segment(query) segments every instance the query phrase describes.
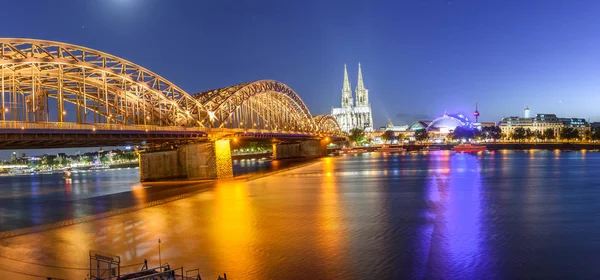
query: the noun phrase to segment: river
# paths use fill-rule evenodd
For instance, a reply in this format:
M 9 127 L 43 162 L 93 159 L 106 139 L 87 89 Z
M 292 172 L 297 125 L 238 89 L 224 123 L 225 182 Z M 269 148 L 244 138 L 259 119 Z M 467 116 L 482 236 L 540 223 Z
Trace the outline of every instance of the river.
M 215 279 L 218 274 L 226 272 L 229 279 L 560 279 L 590 279 L 600 277 L 600 184 L 597 173 L 600 168 L 600 152 L 526 151 L 499 151 L 473 155 L 436 151 L 427 153 L 387 154 L 372 153 L 321 159 L 298 168 L 264 177 L 241 176 L 234 180 L 190 184 L 162 183 L 143 186 L 138 183 L 137 169 L 75 175 L 71 182 L 27 176 L 0 178 L 0 220 L 4 238 L 0 239 L 0 279 L 22 277 L 26 274 L 72 279 L 86 278 L 89 250 L 100 250 L 121 256 L 122 265 L 141 263 L 146 258 L 152 266 L 158 264 L 158 239 L 161 239 L 161 261 L 188 269 L 199 268 L 203 279 Z M 244 163 L 237 162 L 236 173 L 279 168 L 280 162 Z

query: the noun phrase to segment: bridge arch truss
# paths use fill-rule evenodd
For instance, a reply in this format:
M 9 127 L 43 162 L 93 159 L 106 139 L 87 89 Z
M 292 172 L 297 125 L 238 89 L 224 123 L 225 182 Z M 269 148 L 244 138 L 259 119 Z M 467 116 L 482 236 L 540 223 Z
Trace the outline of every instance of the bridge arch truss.
M 43 40 L 16 38 L 0 38 L 0 119 L 6 128 L 8 122 L 45 123 L 61 123 L 60 128 L 68 129 L 67 123 L 94 125 L 104 124 L 124 126 L 153 126 L 160 129 L 167 127 L 190 128 L 207 132 L 211 129 L 248 130 L 315 135 L 324 133 L 342 135 L 336 120 L 327 115 L 313 117 L 302 99 L 288 85 L 272 80 L 261 80 L 203 92 L 191 95 L 171 82 L 149 70 L 124 59 L 93 49 L 65 43 Z
M 262 80 L 203 92 L 193 95 L 208 111 L 206 118 L 199 120 L 203 123 L 209 123 L 212 128 L 231 128 L 265 130 L 274 130 L 304 132 L 312 132 L 316 127 L 311 114 L 307 107 L 297 94 L 285 84 L 271 80 Z
M 316 130 L 320 132 L 320 133 L 331 134 L 337 134 L 341 135 L 341 129 L 338 122 L 337 121 L 333 116 L 329 115 L 318 115 L 313 118 L 315 124 Z
M 61 122 L 68 121 L 82 123 L 103 123 L 129 125 L 184 126 L 204 126 L 198 121 L 205 113 L 201 104 L 180 88 L 158 75 L 129 61 L 96 50 L 74 45 L 44 40 L 0 38 L 0 119 L 7 121 L 44 122 Z

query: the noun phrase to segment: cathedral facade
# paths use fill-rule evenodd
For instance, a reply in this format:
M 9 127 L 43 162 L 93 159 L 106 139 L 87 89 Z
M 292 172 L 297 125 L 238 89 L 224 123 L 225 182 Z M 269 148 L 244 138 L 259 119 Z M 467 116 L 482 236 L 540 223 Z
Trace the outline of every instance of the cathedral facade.
M 360 63 L 358 64 L 358 83 L 355 92 L 356 99 L 353 98 L 353 95 L 347 72 L 346 65 L 344 65 L 344 78 L 342 90 L 341 108 L 332 108 L 331 115 L 336 118 L 341 128 L 345 132 L 350 132 L 352 129 L 357 128 L 367 131 L 373 131 L 373 123 L 371 111 L 371 108 L 368 97 L 368 89 L 366 89 L 364 85 Z

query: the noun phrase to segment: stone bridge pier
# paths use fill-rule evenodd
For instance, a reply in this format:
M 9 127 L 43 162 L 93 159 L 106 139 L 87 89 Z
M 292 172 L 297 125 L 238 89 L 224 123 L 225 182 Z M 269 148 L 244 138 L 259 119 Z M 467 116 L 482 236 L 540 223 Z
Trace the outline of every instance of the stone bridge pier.
M 195 143 L 182 145 L 176 149 L 167 151 L 145 152 L 140 154 L 140 179 L 142 182 L 175 180 L 224 179 L 233 177 L 232 164 L 230 145 L 230 140 L 226 139 L 223 139 L 210 142 Z
M 329 141 L 326 139 L 318 140 L 306 140 L 298 142 L 292 143 L 279 143 L 273 144 L 273 159 L 302 158 L 312 158 L 326 156 L 327 154 L 326 148 Z

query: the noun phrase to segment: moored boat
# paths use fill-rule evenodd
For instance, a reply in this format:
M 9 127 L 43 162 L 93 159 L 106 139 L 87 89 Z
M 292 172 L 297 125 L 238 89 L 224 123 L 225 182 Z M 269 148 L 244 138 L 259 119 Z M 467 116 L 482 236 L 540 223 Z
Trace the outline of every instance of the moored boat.
M 340 149 L 340 153 L 347 154 L 358 154 L 363 153 L 368 151 L 366 149 L 358 148 L 349 147 L 345 147 Z
M 385 145 L 377 149 L 378 152 L 390 152 L 388 153 L 397 152 L 404 152 L 407 150 L 400 146 L 391 146 Z
M 367 152 L 367 150 L 365 149 L 360 148 L 357 148 L 353 149 L 347 152 L 347 153 L 352 154 L 358 154 Z
M 469 143 L 465 143 L 453 147 L 453 150 L 457 152 L 467 152 L 467 153 L 471 152 L 475 152 L 486 151 L 487 149 L 485 146 L 481 145 L 474 145 Z

